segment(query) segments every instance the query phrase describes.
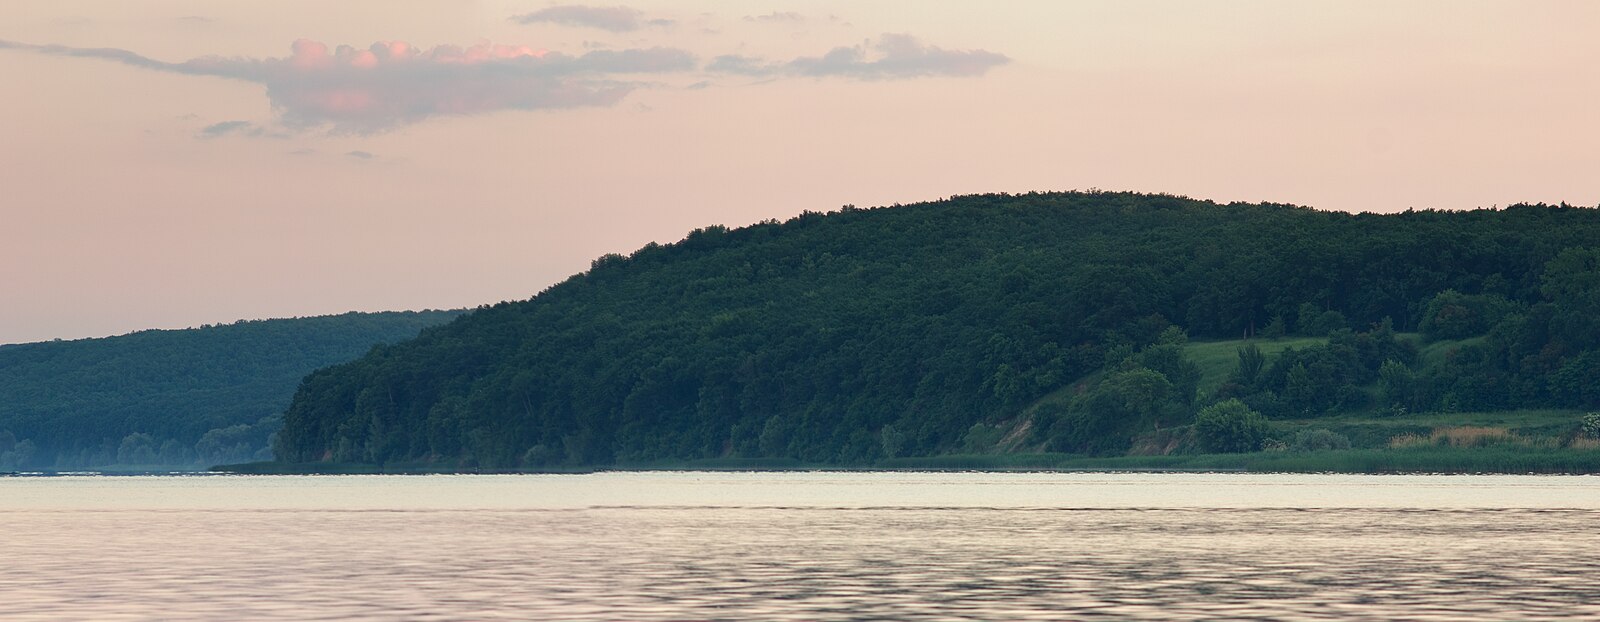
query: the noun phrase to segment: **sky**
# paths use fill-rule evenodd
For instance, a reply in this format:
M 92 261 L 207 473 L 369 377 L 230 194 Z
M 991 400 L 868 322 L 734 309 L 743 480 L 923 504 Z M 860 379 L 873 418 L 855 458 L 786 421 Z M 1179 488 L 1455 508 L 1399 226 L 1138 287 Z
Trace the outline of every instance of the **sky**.
M 607 254 L 675 240 L 706 224 L 740 225 L 812 211 L 932 200 L 956 194 L 1092 189 L 1162 192 L 1212 200 L 1291 203 L 1333 210 L 1469 209 L 1529 202 L 1600 205 L 1600 3 L 1584 1 L 1110 1 L 905 2 L 766 0 L 578 4 L 516 0 L 4 0 L 0 13 L 0 343 L 80 338 L 253 319 L 365 311 L 465 307 L 529 297 Z

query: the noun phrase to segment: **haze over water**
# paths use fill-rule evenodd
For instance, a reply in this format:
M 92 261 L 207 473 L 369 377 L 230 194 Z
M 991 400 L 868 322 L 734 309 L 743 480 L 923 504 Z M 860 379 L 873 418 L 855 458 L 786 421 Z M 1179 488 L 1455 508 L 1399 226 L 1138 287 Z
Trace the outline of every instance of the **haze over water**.
M 0 619 L 333 619 L 853 620 L 858 619 L 1578 619 L 1600 617 L 1600 540 L 1600 477 L 923 473 L 615 473 L 577 476 L 133 477 L 0 478 Z

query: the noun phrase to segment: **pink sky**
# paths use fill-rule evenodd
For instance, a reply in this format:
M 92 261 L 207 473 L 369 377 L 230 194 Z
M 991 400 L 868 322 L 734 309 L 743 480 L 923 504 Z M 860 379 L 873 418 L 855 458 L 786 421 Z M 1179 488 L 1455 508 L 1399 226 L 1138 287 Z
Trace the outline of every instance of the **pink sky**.
M 119 334 L 132 330 L 348 311 L 463 307 L 528 297 L 601 255 L 673 240 L 705 224 L 738 225 L 851 203 L 866 206 L 983 192 L 1102 188 L 1180 194 L 1223 201 L 1275 201 L 1342 210 L 1464 209 L 1526 201 L 1600 205 L 1600 37 L 1600 2 L 1062 2 L 883 2 L 637 2 L 583 6 L 524 1 L 322 0 L 7 0 L 0 4 L 0 74 L 10 83 L 0 108 L 0 343 Z

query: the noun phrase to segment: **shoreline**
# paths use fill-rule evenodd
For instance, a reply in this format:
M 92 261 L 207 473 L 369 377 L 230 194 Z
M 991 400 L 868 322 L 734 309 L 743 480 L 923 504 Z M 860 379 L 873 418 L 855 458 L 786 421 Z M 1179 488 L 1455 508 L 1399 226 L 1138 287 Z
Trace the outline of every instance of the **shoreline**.
M 1194 473 L 1455 474 L 1553 474 L 1586 475 L 1600 474 L 1600 450 L 1423 447 L 1408 449 L 1359 449 L 1301 453 L 1271 452 L 1169 456 L 1090 457 L 1059 454 L 953 455 L 890 459 L 871 464 L 847 465 L 764 459 L 750 460 L 725 459 L 648 462 L 561 468 L 491 468 L 446 466 L 434 464 L 374 464 L 320 463 L 298 464 L 263 462 L 213 466 L 209 473 L 275 475 L 408 474 L 584 474 L 612 472 L 691 471 L 720 472 L 791 472 L 814 471 L 845 472 L 1071 472 Z

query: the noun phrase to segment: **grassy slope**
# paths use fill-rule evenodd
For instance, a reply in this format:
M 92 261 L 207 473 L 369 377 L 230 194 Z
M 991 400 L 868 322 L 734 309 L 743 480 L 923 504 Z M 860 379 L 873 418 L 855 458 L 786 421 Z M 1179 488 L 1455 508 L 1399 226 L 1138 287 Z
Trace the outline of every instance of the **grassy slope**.
M 1266 365 L 1270 366 L 1279 354 L 1290 348 L 1300 349 L 1326 343 L 1327 339 L 1319 337 L 1286 337 L 1274 340 L 1264 339 L 1208 341 L 1190 342 L 1186 348 L 1187 357 L 1198 366 L 1202 374 L 1198 386 L 1202 396 L 1212 393 L 1224 382 L 1237 366 L 1239 348 L 1254 343 L 1266 356 Z M 1041 407 L 1058 403 L 1064 404 L 1099 379 L 1101 372 L 1095 372 L 1082 377 L 1042 397 L 1024 409 L 1017 418 L 1010 422 L 1011 426 L 1027 424 Z M 995 449 L 1000 453 L 1026 452 L 1033 448 L 1023 443 L 1028 432 L 1011 427 L 1004 441 Z M 1408 334 L 1406 338 L 1416 338 Z
M 1275 340 L 1262 339 L 1191 342 L 1186 349 L 1187 356 L 1200 368 L 1202 374 L 1199 387 L 1202 394 L 1207 394 L 1216 390 L 1236 367 L 1238 362 L 1238 350 L 1248 344 L 1254 343 L 1266 356 L 1266 364 L 1270 366 L 1278 354 L 1289 348 L 1301 349 L 1326 343 L 1327 338 L 1309 337 L 1289 337 Z
M 1526 409 L 1510 411 L 1447 413 L 1413 413 L 1397 416 L 1374 410 L 1312 418 L 1273 421 L 1277 436 L 1289 439 L 1302 429 L 1327 428 L 1351 438 L 1353 450 L 1304 454 L 1282 452 L 1226 455 L 1140 456 L 1098 458 L 1030 452 L 1030 448 L 1016 443 L 1002 444 L 999 454 L 937 456 L 886 461 L 882 466 L 893 468 L 1070 469 L 1189 469 L 1212 470 L 1388 472 L 1397 471 L 1510 472 L 1600 472 L 1600 450 L 1500 447 L 1478 448 L 1423 447 L 1388 450 L 1390 439 L 1407 434 L 1426 436 L 1438 428 L 1465 427 L 1501 428 L 1526 439 L 1549 442 L 1569 435 L 1581 416 L 1579 411 L 1551 409 Z M 1202 395 L 1216 390 L 1236 367 L 1238 349 L 1252 342 L 1266 354 L 1268 366 L 1283 350 L 1325 344 L 1325 338 L 1292 337 L 1275 340 L 1227 340 L 1189 343 L 1187 354 L 1203 373 L 1199 385 Z M 1438 364 L 1453 350 L 1482 338 L 1421 344 L 1420 335 L 1403 333 L 1400 337 L 1417 343 L 1421 366 Z M 1021 422 L 1043 405 L 1067 400 L 1095 380 L 1097 374 L 1090 374 L 1042 398 L 1025 410 Z M 1375 394 L 1376 386 L 1364 388 Z
M 1381 447 L 1390 437 L 1407 433 L 1426 432 L 1438 427 L 1473 426 L 1505 428 L 1520 435 L 1538 437 L 1558 436 L 1569 431 L 1581 414 L 1577 411 L 1554 409 L 1524 409 L 1511 411 L 1444 413 L 1414 413 L 1398 416 L 1371 409 L 1319 417 L 1274 422 L 1289 432 L 1304 428 L 1329 428 L 1351 436 L 1357 447 Z M 1191 343 L 1186 350 L 1188 355 L 1202 370 L 1200 388 L 1202 395 L 1213 391 L 1223 383 L 1236 366 L 1238 349 L 1250 343 L 1257 345 L 1267 356 L 1267 364 L 1271 365 L 1276 356 L 1289 347 L 1298 349 L 1325 343 L 1327 339 L 1298 337 L 1275 340 L 1230 340 Z M 1455 341 L 1441 341 L 1423 344 L 1419 334 L 1407 333 L 1398 337 L 1418 344 L 1419 366 L 1429 366 L 1441 363 L 1456 348 L 1482 341 L 1482 337 Z M 1378 436 L 1384 432 L 1379 442 L 1360 442 Z M 1374 385 L 1362 388 L 1376 395 L 1377 389 Z

